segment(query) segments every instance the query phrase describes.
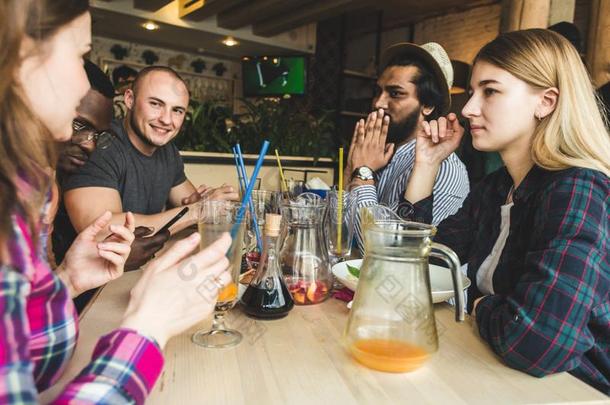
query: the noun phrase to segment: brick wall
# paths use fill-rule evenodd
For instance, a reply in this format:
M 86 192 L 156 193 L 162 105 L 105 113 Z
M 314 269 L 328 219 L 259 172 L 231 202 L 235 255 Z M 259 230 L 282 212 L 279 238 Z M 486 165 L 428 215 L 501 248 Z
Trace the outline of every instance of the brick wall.
M 459 13 L 455 13 L 427 19 L 415 25 L 414 36 L 414 42 L 420 44 L 432 41 L 440 43 L 445 48 L 451 59 L 458 60 L 471 63 L 479 49 L 498 35 L 500 26 L 501 4 L 492 4 L 494 5 L 483 6 Z

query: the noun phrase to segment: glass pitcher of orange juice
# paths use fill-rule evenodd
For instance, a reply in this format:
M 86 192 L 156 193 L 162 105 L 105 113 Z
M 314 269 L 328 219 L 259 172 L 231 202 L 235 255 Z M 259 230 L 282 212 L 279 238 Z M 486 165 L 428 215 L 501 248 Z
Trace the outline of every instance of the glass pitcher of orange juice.
M 406 372 L 421 367 L 438 348 L 438 340 L 432 300 L 428 266 L 428 260 L 430 256 L 440 259 L 447 263 L 452 274 L 455 293 L 456 321 L 464 321 L 462 285 L 459 260 L 454 252 L 445 246 L 431 242 L 437 228 L 431 225 L 403 221 L 388 212 L 365 213 L 366 208 L 361 212 L 365 239 L 365 253 L 357 289 L 344 335 L 344 343 L 347 349 L 356 360 L 369 368 L 389 372 Z M 374 207 L 379 211 L 382 207 Z

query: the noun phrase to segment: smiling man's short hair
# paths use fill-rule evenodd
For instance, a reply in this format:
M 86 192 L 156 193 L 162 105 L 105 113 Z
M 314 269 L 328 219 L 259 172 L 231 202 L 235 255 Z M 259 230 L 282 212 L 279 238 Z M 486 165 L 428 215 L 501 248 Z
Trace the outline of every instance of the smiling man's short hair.
M 186 83 L 182 77 L 173 69 L 167 66 L 161 66 L 157 65 L 155 66 L 150 66 L 143 69 L 139 72 L 137 76 L 132 85 L 132 91 L 136 96 L 138 87 L 143 79 L 149 74 L 155 72 L 164 72 L 169 74 L 184 84 L 185 88 L 187 89 L 187 93 L 190 98 L 190 92 Z

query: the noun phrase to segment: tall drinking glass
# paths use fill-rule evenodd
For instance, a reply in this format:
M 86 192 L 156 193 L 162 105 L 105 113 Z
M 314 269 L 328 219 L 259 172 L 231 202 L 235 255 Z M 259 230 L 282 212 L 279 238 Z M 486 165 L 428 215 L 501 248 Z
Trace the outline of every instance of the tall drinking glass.
M 325 215 L 324 224 L 328 247 L 329 257 L 332 265 L 348 258 L 351 253 L 352 245 L 354 238 L 354 227 L 356 207 L 355 197 L 356 192 L 343 191 L 340 202 L 338 190 L 332 190 L 327 193 L 326 199 L 327 203 L 327 210 Z
M 280 207 L 282 199 L 282 193 L 278 191 L 257 190 L 253 190 L 251 196 L 251 201 L 254 212 L 256 216 L 259 234 L 262 238 L 266 214 L 280 214 Z M 258 262 L 260 254 L 259 248 L 257 245 L 257 241 L 254 228 L 254 222 L 252 219 L 248 224 L 247 232 L 250 243 L 246 249 L 246 263 L 249 269 L 256 269 L 258 266 Z
M 247 214 L 238 222 L 237 215 L 241 204 L 227 201 L 207 201 L 199 203 L 198 230 L 201 237 L 201 250 L 216 240 L 225 232 L 230 232 L 234 225 L 238 224 L 238 231 L 227 253 L 230 263 L 231 283 L 223 288 L 219 293 L 215 309 L 213 324 L 211 329 L 197 331 L 192 338 L 194 343 L 205 347 L 216 348 L 230 347 L 238 344 L 242 339 L 242 335 L 238 331 L 226 328 L 224 317 L 225 313 L 234 306 L 237 300 L 238 290 L 237 282 L 240 274 L 241 259 L 244 252 L 245 240 L 245 232 L 247 221 Z
M 252 201 L 258 224 L 262 236 L 265 222 L 265 214 L 280 214 L 281 210 L 282 196 L 281 192 L 277 191 L 258 190 L 254 190 L 251 195 Z

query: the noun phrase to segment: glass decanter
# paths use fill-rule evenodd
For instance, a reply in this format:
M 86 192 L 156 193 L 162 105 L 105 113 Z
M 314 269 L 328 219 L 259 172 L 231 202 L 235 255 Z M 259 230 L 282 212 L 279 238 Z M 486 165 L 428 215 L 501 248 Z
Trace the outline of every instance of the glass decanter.
M 286 201 L 282 204 L 282 213 L 284 218 L 283 241 L 280 253 L 280 262 L 285 282 L 296 305 L 307 305 L 320 303 L 329 297 L 332 286 L 332 277 L 325 234 L 323 224 L 323 220 L 327 204 L 317 195 L 309 193 L 304 193 L 294 200 Z
M 283 279 L 279 264 L 279 259 L 277 253 L 277 242 L 280 231 L 281 215 L 273 214 L 266 214 L 265 218 L 263 251 L 260 260 L 258 268 L 254 277 L 241 298 L 241 302 L 245 313 L 250 316 L 257 318 L 268 319 L 277 319 L 286 316 L 293 307 L 294 303 Z

